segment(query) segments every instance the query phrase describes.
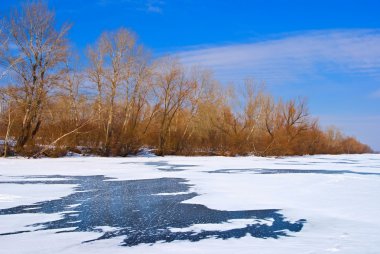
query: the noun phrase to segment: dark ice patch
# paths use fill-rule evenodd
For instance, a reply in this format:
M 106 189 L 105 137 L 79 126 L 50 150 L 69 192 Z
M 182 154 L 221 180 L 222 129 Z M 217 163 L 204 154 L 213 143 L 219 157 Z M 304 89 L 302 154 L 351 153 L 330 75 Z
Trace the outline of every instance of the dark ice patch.
M 169 242 L 177 240 L 197 241 L 208 238 L 226 239 L 243 237 L 249 235 L 260 238 L 278 238 L 284 236 L 289 236 L 289 232 L 299 232 L 306 221 L 302 219 L 294 222 L 287 221 L 279 209 L 234 211 L 223 211 L 210 209 L 202 205 L 181 203 L 198 195 L 194 192 L 189 192 L 190 186 L 185 179 L 175 178 L 167 178 L 144 180 L 122 181 L 116 180 L 102 176 L 52 176 L 48 177 L 40 176 L 40 180 L 27 181 L 1 182 L 0 183 L 29 184 L 45 183 L 50 184 L 76 184 L 75 192 L 60 199 L 39 202 L 32 205 L 26 205 L 0 210 L 0 215 L 35 213 L 62 213 L 62 218 L 58 220 L 30 225 L 40 227 L 32 230 L 57 230 L 61 233 L 72 232 L 85 232 L 90 231 L 103 233 L 100 237 L 91 241 L 111 238 L 121 236 L 125 237 L 122 244 L 126 246 L 132 246 L 144 243 L 152 244 L 160 241 Z M 213 230 L 174 232 L 169 229 L 173 228 L 187 228 L 194 224 L 216 224 L 225 223 L 233 219 L 253 219 L 252 224 L 230 230 Z M 105 226 L 113 227 L 110 231 L 105 232 L 99 228 Z M 253 220 L 271 220 L 269 224 L 257 222 Z M 24 230 L 19 232 L 11 232 L 1 235 L 25 233 Z M 58 180 L 48 180 L 56 177 L 64 179 Z

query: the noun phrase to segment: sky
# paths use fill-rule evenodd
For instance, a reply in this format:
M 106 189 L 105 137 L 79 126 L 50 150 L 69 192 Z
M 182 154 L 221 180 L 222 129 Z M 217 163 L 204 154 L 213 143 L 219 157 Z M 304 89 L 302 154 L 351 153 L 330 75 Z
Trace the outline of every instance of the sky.
M 277 97 L 290 98 L 307 97 L 310 113 L 319 118 L 321 125 L 325 127 L 333 125 L 343 130 L 345 134 L 353 136 L 380 152 L 380 1 L 374 0 L 215 0 L 47 0 L 49 6 L 55 10 L 59 25 L 67 21 L 73 24 L 69 37 L 73 46 L 79 51 L 84 50 L 87 45 L 94 43 L 103 31 L 111 31 L 123 27 L 133 30 L 138 36 L 140 43 L 152 51 L 155 57 L 170 54 L 177 56 L 186 65 L 197 65 L 212 69 L 217 79 L 226 84 L 233 82 L 238 86 L 247 78 L 266 84 L 267 89 Z M 24 1 L 16 0 L 0 0 L 0 15 L 7 14 L 11 8 L 16 8 Z

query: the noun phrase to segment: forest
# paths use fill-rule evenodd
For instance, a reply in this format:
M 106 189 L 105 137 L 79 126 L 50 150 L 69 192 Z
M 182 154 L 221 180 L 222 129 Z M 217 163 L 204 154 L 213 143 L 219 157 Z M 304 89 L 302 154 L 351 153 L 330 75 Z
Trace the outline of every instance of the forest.
M 0 21 L 0 155 L 5 156 L 19 155 L 31 157 L 59 157 L 72 153 L 89 154 L 103 156 L 124 156 L 136 154 L 143 149 L 149 149 L 158 155 L 218 155 L 231 156 L 242 155 L 275 156 L 317 154 L 367 153 L 372 152 L 370 147 L 360 142 L 354 137 L 347 136 L 335 127 L 321 128 L 317 118 L 310 115 L 306 99 L 297 97 L 289 100 L 275 97 L 268 92 L 263 84 L 248 77 L 242 85 L 224 85 L 213 76 L 212 71 L 198 66 L 185 66 L 174 56 L 156 58 L 139 42 L 135 33 L 124 28 L 113 31 L 104 31 L 97 40 L 83 52 L 76 52 L 67 38 L 72 24 L 57 25 L 54 12 L 41 2 L 23 4 L 23 9 L 14 10 Z

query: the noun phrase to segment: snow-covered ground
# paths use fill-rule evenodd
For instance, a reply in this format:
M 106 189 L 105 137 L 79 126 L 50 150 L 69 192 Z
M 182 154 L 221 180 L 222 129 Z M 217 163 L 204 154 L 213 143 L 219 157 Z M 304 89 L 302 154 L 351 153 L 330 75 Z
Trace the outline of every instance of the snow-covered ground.
M 20 158 L 0 159 L 0 253 L 210 253 L 380 253 L 380 155 L 332 155 L 277 158 L 239 157 L 140 157 L 118 158 L 76 157 L 71 158 L 30 160 Z M 146 206 L 159 207 L 162 202 L 173 202 L 173 206 L 160 207 L 157 211 L 165 211 L 165 216 L 161 217 L 153 211 L 138 212 Z M 128 223 L 145 226 L 140 242 L 130 238 L 136 228 L 128 227 Z M 120 217 L 120 223 L 112 217 L 114 212 Z M 163 221 L 165 226 L 155 225 L 155 221 Z M 91 218 L 84 226 L 80 220 Z M 185 212 L 179 216 L 172 213 L 170 217 L 171 208 L 174 213 Z M 195 209 L 190 216 L 187 212 L 189 208 Z M 219 218 L 204 218 L 211 214 Z M 148 234 L 161 234 L 157 238 Z M 106 220 L 97 221 L 106 215 Z M 107 211 L 104 206 L 114 208 Z M 177 219 L 182 217 L 186 224 Z

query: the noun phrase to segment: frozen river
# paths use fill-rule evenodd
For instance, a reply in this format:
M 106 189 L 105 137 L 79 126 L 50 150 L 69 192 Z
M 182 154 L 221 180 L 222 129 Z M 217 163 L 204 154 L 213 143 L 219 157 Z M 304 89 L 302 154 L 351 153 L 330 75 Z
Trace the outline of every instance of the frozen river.
M 132 252 L 141 253 L 229 253 L 237 251 L 241 253 L 379 253 L 380 231 L 380 155 L 341 155 L 274 158 L 244 157 L 146 157 L 112 158 L 83 157 L 33 160 L 21 159 L 0 159 L 0 253 L 76 253 L 84 252 L 103 253 L 107 252 L 118 253 Z

